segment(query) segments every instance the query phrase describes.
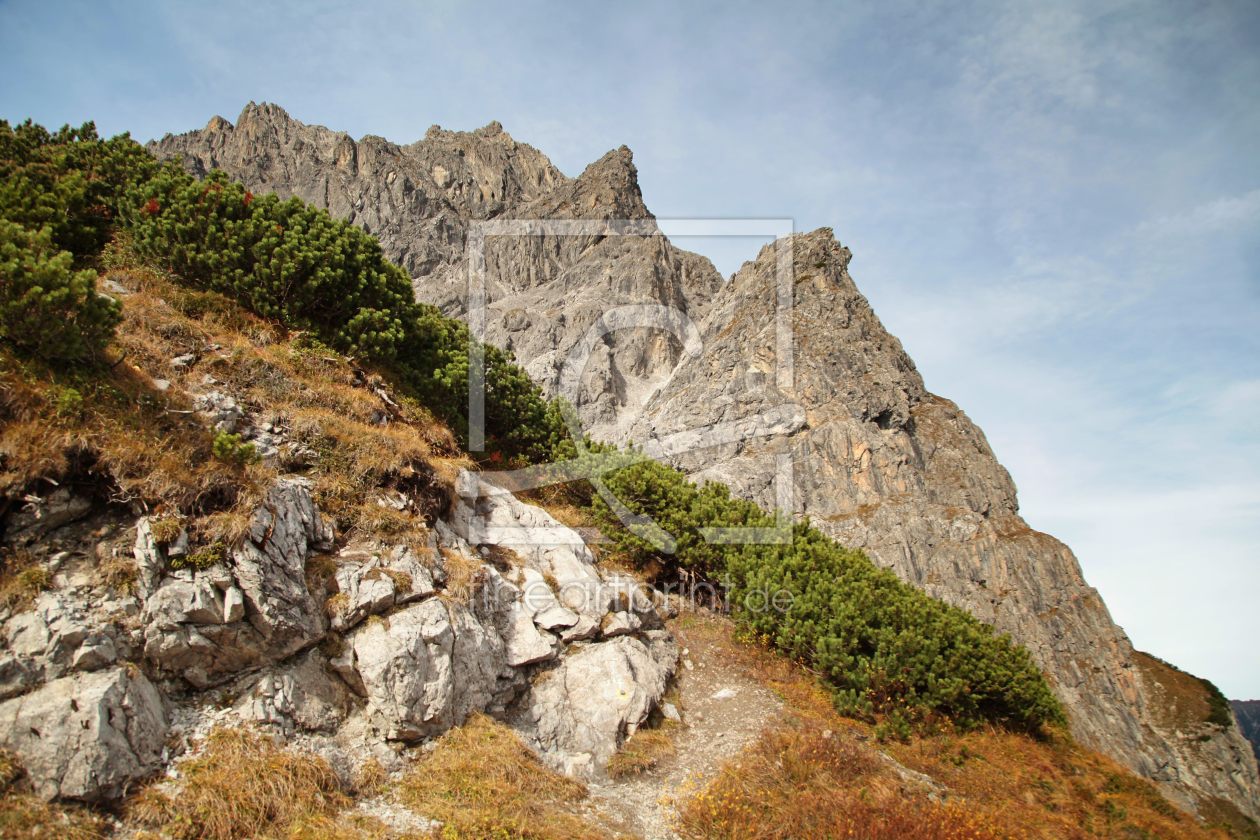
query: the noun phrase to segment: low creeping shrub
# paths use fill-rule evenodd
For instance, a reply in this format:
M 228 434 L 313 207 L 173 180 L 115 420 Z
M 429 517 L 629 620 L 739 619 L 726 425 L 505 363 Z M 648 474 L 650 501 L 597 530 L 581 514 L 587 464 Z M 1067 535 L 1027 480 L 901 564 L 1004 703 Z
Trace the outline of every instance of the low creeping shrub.
M 990 721 L 1026 731 L 1066 722 L 1063 710 L 1026 651 L 958 607 L 949 606 L 900 581 L 892 572 L 876 567 L 863 552 L 846 549 L 805 522 L 792 525 L 790 544 L 717 545 L 706 543 L 699 529 L 720 526 L 769 527 L 776 521 L 751 502 L 731 498 L 728 487 L 713 482 L 697 488 L 681 472 L 654 462 L 644 462 L 605 475 L 606 484 L 634 513 L 651 517 L 674 537 L 677 551 L 667 556 L 622 525 L 598 495 L 590 502 L 602 532 L 612 540 L 615 551 L 641 568 L 654 563 L 670 572 L 689 570 L 723 582 L 733 611 L 749 632 L 821 673 L 832 689 L 836 708 L 851 715 L 885 717 L 882 736 L 897 738 L 908 736 L 911 723 L 941 713 L 962 723 Z

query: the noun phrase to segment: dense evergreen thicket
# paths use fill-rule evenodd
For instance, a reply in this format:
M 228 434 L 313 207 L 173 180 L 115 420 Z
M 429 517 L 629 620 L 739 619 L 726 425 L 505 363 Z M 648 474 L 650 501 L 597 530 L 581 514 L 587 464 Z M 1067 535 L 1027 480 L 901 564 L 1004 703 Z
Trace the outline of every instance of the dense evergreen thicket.
M 630 562 L 644 567 L 652 562 L 724 580 L 731 586 L 727 596 L 738 618 L 753 632 L 787 654 L 816 668 L 833 688 L 837 708 L 849 713 L 886 715 L 896 730 L 932 712 L 964 722 L 993 721 L 1024 730 L 1065 721 L 1063 711 L 1026 651 L 964 611 L 936 600 L 900 581 L 892 572 L 877 568 L 861 551 L 849 551 L 807 524 L 793 524 L 790 544 L 713 545 L 706 543 L 699 529 L 720 526 L 771 527 L 776 520 L 749 502 L 731 498 L 727 487 L 713 482 L 697 488 L 682 473 L 653 461 L 611 472 L 604 482 L 633 512 L 652 517 L 676 538 L 675 555 L 662 556 L 648 541 L 623 528 L 601 498 L 591 501 L 602 530 Z
M 77 129 L 66 127 L 54 134 L 28 120 L 15 128 L 0 119 L 0 339 L 51 363 L 99 360 L 120 318 L 116 303 L 95 293 L 95 273 L 85 268 L 101 250 L 115 225 L 122 185 L 155 173 L 158 164 L 126 136 L 100 141 L 91 122 Z
M 0 217 L 33 232 L 47 228 L 52 248 L 70 253 L 79 269 L 100 253 L 116 228 L 120 200 L 129 185 L 147 180 L 159 170 L 159 164 L 126 134 L 107 140 L 100 140 L 91 121 L 74 130 L 67 125 L 54 134 L 29 120 L 15 127 L 0 119 Z
M 51 225 L 32 231 L 16 223 L 0 219 L 0 338 L 50 362 L 61 362 L 98 357 L 103 352 L 121 318 L 118 303 L 95 292 L 96 272 L 89 270 L 75 271 L 71 253 L 54 247 Z

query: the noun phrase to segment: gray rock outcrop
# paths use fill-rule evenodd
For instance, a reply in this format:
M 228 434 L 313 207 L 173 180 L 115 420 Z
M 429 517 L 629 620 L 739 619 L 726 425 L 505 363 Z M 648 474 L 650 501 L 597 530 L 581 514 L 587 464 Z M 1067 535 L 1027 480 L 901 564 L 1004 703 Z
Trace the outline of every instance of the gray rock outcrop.
M 383 721 L 389 738 L 408 740 L 440 734 L 466 719 L 468 715 L 510 701 L 517 686 L 516 674 L 507 664 L 504 640 L 488 630 L 464 606 L 441 599 L 431 599 L 398 611 L 386 619 L 367 623 L 355 630 L 349 641 L 353 651 L 354 664 L 372 711 Z
M 332 528 L 320 517 L 305 479 L 279 479 L 266 493 L 263 504 L 255 510 L 245 541 L 209 569 L 170 571 L 165 548 L 155 541 L 148 522 L 138 524 L 135 553 L 145 599 L 145 656 L 160 669 L 182 677 L 199 689 L 222 682 L 236 672 L 278 661 L 318 641 L 325 633 L 325 619 L 306 582 L 306 560 L 315 546 L 331 547 Z
M 92 802 L 120 797 L 130 785 L 151 775 L 161 767 L 167 724 L 162 698 L 144 675 L 117 668 L 88 674 L 77 674 L 50 682 L 38 691 L 0 703 L 0 745 L 18 754 L 38 794 L 47 800 L 58 797 Z
M 396 605 L 402 605 L 425 599 L 434 594 L 435 590 L 432 571 L 407 546 L 395 546 L 383 557 L 373 557 L 361 563 L 351 562 L 340 564 L 335 575 L 335 581 L 339 596 L 330 622 L 334 630 L 343 631 L 354 626 L 369 616 L 379 614 Z
M 535 747 L 548 764 L 567 775 L 594 779 L 605 778 L 609 759 L 658 703 L 674 670 L 679 650 L 668 635 L 660 631 L 641 640 L 627 636 L 582 648 L 537 682 L 511 722 Z

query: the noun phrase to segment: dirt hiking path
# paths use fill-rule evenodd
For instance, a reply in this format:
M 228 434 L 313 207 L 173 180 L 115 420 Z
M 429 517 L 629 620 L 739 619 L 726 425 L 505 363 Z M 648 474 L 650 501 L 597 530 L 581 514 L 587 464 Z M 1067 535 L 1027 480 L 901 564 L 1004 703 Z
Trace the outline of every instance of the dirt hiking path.
M 668 624 L 684 652 L 676 681 L 676 701 L 685 725 L 673 730 L 676 753 L 645 773 L 589 786 L 589 816 L 609 830 L 649 840 L 675 840 L 673 802 L 707 785 L 724 761 L 738 753 L 770 724 L 779 720 L 784 706 L 778 696 L 743 671 L 729 651 L 730 628 L 724 618 L 686 613 Z

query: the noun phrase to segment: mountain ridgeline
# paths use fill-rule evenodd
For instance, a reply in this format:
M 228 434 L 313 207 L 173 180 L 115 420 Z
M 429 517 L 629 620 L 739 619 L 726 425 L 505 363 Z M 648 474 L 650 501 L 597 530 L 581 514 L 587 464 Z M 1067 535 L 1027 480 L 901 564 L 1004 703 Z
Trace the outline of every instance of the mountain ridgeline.
M 468 247 L 474 221 L 635 220 L 645 227 L 633 233 L 562 235 L 539 226 L 535 235 L 493 237 L 484 244 L 486 339 L 516 357 L 547 397 L 570 397 L 590 436 L 620 445 L 632 440 L 698 481 L 714 480 L 769 511 L 789 500 L 792 514 L 939 600 L 962 608 L 1026 648 L 1066 710 L 1074 736 L 1158 784 L 1166 795 L 1191 812 L 1223 803 L 1260 820 L 1260 782 L 1253 753 L 1232 718 L 1226 726 L 1190 710 L 1211 707 L 1210 691 L 1169 665 L 1135 651 L 1066 545 L 1029 527 L 1019 515 L 1015 485 L 978 429 L 954 403 L 931 393 L 897 339 L 886 331 L 847 271 L 852 254 L 825 227 L 767 247 L 727 283 L 704 257 L 679 250 L 653 230 L 629 149 L 612 150 L 574 179 L 561 174 L 542 153 L 511 138 L 497 122 L 469 133 L 430 128 L 424 139 L 403 147 L 372 135 L 361 139 L 296 121 L 275 105 L 249 104 L 233 124 L 217 116 L 203 129 L 154 141 L 147 149 L 160 160 L 181 159 L 185 170 L 201 179 L 217 168 L 254 193 L 299 197 L 378 238 L 385 257 L 408 273 L 417 299 L 456 319 L 468 316 Z M 779 355 L 782 248 L 791 247 L 790 377 Z M 629 305 L 676 313 L 672 321 L 610 329 L 604 313 Z M 576 382 L 562 378 L 570 352 L 582 345 L 591 350 Z M 744 430 L 704 437 L 701 430 Z

